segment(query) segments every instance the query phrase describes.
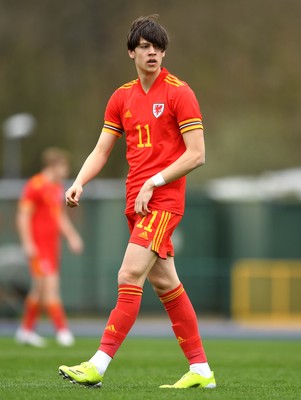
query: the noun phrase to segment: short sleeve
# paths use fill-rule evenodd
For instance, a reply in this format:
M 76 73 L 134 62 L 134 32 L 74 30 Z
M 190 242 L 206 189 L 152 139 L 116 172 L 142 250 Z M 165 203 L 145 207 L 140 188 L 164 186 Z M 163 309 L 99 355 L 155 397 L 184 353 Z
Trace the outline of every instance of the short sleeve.
M 173 100 L 173 110 L 175 114 L 179 127 L 180 131 L 182 134 L 190 130 L 197 129 L 203 129 L 202 116 L 199 105 L 198 101 L 192 89 L 186 84 L 184 86 L 180 87 L 175 90 L 175 94 Z
M 22 193 L 20 197 L 19 206 L 23 209 L 31 209 L 36 207 L 34 206 L 38 203 L 40 196 L 40 189 L 39 191 L 40 186 L 38 177 L 34 177 L 36 178 L 31 178 L 25 185 L 23 189 Z
M 105 111 L 103 131 L 114 135 L 120 137 L 122 136 L 124 131 L 123 128 L 121 120 L 121 105 L 120 90 L 116 90 L 113 94 L 109 100 Z

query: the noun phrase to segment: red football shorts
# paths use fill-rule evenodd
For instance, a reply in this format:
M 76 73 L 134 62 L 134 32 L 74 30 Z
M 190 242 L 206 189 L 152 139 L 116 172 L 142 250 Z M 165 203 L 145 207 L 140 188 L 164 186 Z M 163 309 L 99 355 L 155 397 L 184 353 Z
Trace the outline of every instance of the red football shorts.
M 52 275 L 57 273 L 59 269 L 58 264 L 57 257 L 49 256 L 37 256 L 29 260 L 29 262 L 31 275 L 34 277 L 42 277 Z
M 166 259 L 167 255 L 174 256 L 174 250 L 171 238 L 173 232 L 181 220 L 183 216 L 166 211 L 158 210 L 154 210 L 145 217 L 141 217 L 135 213 L 126 215 L 130 232 L 130 237 L 129 242 L 137 244 L 147 248 L 151 245 L 151 249 L 157 253 L 160 258 Z

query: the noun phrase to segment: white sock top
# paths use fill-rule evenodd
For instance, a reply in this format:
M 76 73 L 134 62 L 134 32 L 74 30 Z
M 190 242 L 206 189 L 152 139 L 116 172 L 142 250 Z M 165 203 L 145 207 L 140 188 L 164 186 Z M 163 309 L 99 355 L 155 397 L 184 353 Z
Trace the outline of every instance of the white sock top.
M 100 375 L 103 376 L 110 363 L 112 359 L 111 357 L 102 351 L 98 350 L 94 355 L 89 361 L 95 365 Z
M 190 367 L 190 371 L 198 374 L 206 378 L 210 378 L 212 376 L 212 372 L 207 362 L 205 363 L 199 363 L 191 364 Z

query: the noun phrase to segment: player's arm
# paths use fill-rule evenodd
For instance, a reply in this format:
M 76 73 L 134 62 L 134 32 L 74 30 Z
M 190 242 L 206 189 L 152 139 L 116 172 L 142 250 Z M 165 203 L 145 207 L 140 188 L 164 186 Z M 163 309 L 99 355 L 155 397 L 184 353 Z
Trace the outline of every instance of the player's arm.
M 80 236 L 69 217 L 66 212 L 66 211 L 63 210 L 61 214 L 59 222 L 60 224 L 60 229 L 62 234 L 66 239 L 68 243 L 70 250 L 76 254 L 80 254 L 83 250 L 84 246 L 83 242 Z
M 202 129 L 195 129 L 183 134 L 183 138 L 186 148 L 185 152 L 174 162 L 168 167 L 161 171 L 162 176 L 165 182 L 168 183 L 180 178 L 186 175 L 195 169 L 201 166 L 205 163 L 205 145 L 203 131 Z
M 31 258 L 37 255 L 37 248 L 34 240 L 32 234 L 31 224 L 34 207 L 32 203 L 27 202 L 25 203 L 21 202 L 18 207 L 16 218 L 16 223 L 17 229 L 21 242 L 24 251 L 27 257 Z
M 154 188 L 171 182 L 180 178 L 186 175 L 196 168 L 204 164 L 205 162 L 205 146 L 203 133 L 203 129 L 194 129 L 183 134 L 183 138 L 186 148 L 185 152 L 180 157 L 167 167 L 164 169 L 156 176 L 147 180 L 142 187 L 135 201 L 135 212 L 143 216 L 149 212 L 148 205 L 153 193 Z
M 87 158 L 82 167 L 73 184 L 66 192 L 66 204 L 70 207 L 75 207 L 79 205 L 80 197 L 83 191 L 83 186 L 95 177 L 102 169 L 106 163 L 113 148 L 118 138 L 118 137 L 112 134 L 102 131 L 98 141 L 94 149 Z

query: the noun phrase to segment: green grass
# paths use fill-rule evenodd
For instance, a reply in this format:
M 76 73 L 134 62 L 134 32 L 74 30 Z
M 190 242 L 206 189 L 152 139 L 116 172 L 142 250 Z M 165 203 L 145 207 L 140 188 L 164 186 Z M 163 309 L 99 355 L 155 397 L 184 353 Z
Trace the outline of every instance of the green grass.
M 99 339 L 78 339 L 75 348 L 59 348 L 53 340 L 47 349 L 38 349 L 16 345 L 12 339 L 2 338 L 0 342 L 0 363 L 1 367 L 0 398 L 5 400 L 16 399 L 42 400 L 43 399 L 63 400 L 91 399 L 113 400 L 184 399 L 215 399 L 230 400 L 241 399 L 246 400 L 301 399 L 301 381 L 300 377 L 301 343 L 297 341 L 220 340 L 204 340 L 206 350 L 212 368 L 215 372 L 218 388 L 214 390 L 191 389 L 187 390 L 164 390 L 157 388 L 160 384 L 173 383 L 188 370 L 187 364 L 174 339 L 129 339 L 124 343 L 117 356 L 111 364 L 105 378 L 104 386 L 99 390 L 87 389 L 74 385 L 58 376 L 58 366 L 63 363 L 73 365 L 85 360 L 97 349 Z

